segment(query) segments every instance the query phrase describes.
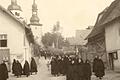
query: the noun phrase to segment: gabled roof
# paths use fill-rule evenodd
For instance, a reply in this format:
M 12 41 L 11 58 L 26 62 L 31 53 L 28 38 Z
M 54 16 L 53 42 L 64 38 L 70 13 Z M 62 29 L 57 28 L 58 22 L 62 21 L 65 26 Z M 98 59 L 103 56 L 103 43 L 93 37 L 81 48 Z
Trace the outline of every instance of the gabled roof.
M 103 32 L 103 31 L 105 27 L 106 26 L 102 26 L 114 20 L 120 16 L 120 0 L 116 0 L 114 1 L 113 1 L 109 7 L 102 12 L 102 16 L 100 20 L 99 21 L 97 20 L 95 25 L 93 29 L 89 35 L 88 35 L 86 39 L 90 38 L 102 32 Z M 99 17 L 101 13 L 98 15 L 98 19 Z
M 15 17 L 12 13 L 13 12 L 11 12 L 7 10 L 3 7 L 0 5 L 0 9 L 7 14 L 9 15 L 7 16 L 9 16 L 22 25 L 21 27 L 24 27 L 22 28 L 27 27 L 24 23 L 24 22 L 21 21 Z
M 32 32 L 25 22 L 23 20 L 23 22 L 16 18 L 11 12 L 7 10 L 3 7 L 0 5 L 0 10 L 6 13 L 6 15 L 7 13 L 9 17 L 10 16 L 12 18 L 21 25 L 21 27 L 25 30 L 28 41 L 34 43 L 32 42 L 35 42 L 30 40 L 34 40 L 33 37 Z

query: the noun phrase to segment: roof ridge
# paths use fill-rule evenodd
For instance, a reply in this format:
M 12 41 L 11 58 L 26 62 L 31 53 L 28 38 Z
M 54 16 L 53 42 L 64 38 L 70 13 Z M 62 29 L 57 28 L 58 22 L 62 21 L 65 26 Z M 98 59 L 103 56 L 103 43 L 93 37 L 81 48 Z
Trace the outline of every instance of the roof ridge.
M 105 21 L 105 17 L 106 19 L 109 15 L 117 5 L 118 3 L 119 5 L 120 0 L 116 0 L 112 2 L 108 8 L 105 13 L 104 12 L 102 17 L 97 24 L 94 25 L 96 26 L 101 24 Z
M 9 11 L 2 6 L 0 4 L 0 9 L 6 13 L 10 16 L 15 20 L 20 23 L 23 27 L 27 27 L 27 25 L 26 25 L 21 21 L 18 19 Z
M 97 30 L 99 26 L 106 24 L 108 22 L 105 22 L 106 19 L 110 14 L 113 10 L 113 9 L 117 7 L 120 2 L 120 0 L 116 0 L 112 2 L 105 13 L 103 13 L 103 15 L 101 19 L 100 19 L 98 23 L 96 21 L 96 25 L 95 23 L 93 30 L 91 32 L 85 39 L 87 39 L 91 37 L 97 35 L 95 34 L 96 30 L 99 31 Z M 112 21 L 114 19 L 109 20 Z M 99 18 L 99 15 L 98 16 Z M 102 29 L 102 28 L 101 27 L 101 29 Z M 93 34 L 94 34 L 94 35 L 93 36 Z

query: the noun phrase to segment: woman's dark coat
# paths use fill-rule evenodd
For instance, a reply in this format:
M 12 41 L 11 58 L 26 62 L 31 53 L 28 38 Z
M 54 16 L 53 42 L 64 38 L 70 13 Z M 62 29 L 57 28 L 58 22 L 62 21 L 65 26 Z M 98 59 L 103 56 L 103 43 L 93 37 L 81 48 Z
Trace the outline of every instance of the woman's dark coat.
M 62 74 L 62 68 L 63 70 L 62 64 L 63 66 L 62 61 L 61 59 L 58 59 L 58 73 Z
M 79 65 L 78 60 L 77 58 L 74 58 L 74 62 L 73 66 L 74 72 L 73 77 L 74 75 L 74 80 L 79 80 L 78 73 L 78 63 Z
M 84 62 L 86 63 L 83 63 L 83 71 L 82 71 L 84 76 L 84 80 L 91 80 L 91 76 L 92 74 L 91 70 L 91 66 L 88 62 Z
M 16 68 L 15 70 L 16 65 L 16 61 L 14 59 L 12 66 L 12 73 L 15 74 L 15 72 Z
M 98 58 L 95 58 L 93 61 L 93 72 L 96 72 L 97 68 L 96 66 L 98 61 Z
M 22 66 L 20 62 L 18 62 L 19 72 L 20 74 L 18 75 L 22 75 Z
M 59 71 L 59 65 L 58 58 L 55 58 L 55 63 L 54 67 L 55 71 L 55 75 L 58 75 Z
M 63 62 L 63 74 L 66 75 L 68 70 L 69 64 L 69 59 L 66 57 L 64 57 Z
M 51 62 L 51 74 L 54 75 L 55 75 L 55 59 L 53 58 Z
M 3 64 L 0 64 L 0 80 L 7 80 L 8 76 L 8 72 L 7 67 L 5 63 L 1 63 Z
M 33 57 L 30 64 L 30 66 L 31 70 L 29 71 L 33 72 L 37 72 L 37 65 Z
M 77 70 L 78 68 L 77 72 L 78 70 L 77 74 L 78 72 L 78 80 L 82 80 L 83 76 L 84 76 L 83 73 L 83 62 L 82 60 L 79 64 L 78 62 Z
M 74 80 L 74 70 L 73 67 L 74 69 L 74 64 L 72 64 L 72 61 L 69 65 L 67 73 L 67 80 Z
M 105 74 L 105 67 L 103 62 L 100 58 L 96 63 L 95 68 L 96 69 L 95 74 L 97 77 L 103 77 Z
M 28 61 L 25 61 L 25 63 L 23 69 L 23 74 L 27 76 L 27 78 L 30 74 L 30 70 Z
M 15 68 L 15 73 L 14 73 L 16 77 L 17 75 L 17 77 L 22 75 L 22 67 L 20 63 L 18 62 L 20 61 L 17 61 L 14 68 Z

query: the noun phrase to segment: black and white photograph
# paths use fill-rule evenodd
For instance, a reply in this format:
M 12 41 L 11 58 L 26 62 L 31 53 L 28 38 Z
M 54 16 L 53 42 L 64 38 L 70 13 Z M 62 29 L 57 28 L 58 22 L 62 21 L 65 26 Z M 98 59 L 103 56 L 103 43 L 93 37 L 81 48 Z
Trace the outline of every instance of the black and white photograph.
M 120 0 L 0 0 L 0 80 L 120 80 Z

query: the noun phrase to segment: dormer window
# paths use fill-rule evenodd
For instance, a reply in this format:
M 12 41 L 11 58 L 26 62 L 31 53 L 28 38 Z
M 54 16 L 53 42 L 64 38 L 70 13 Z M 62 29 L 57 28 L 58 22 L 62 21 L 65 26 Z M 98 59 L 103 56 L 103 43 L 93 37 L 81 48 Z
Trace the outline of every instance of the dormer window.
M 20 13 L 16 12 L 15 13 L 16 16 L 20 16 Z

